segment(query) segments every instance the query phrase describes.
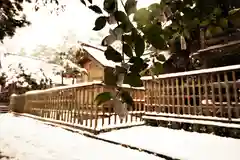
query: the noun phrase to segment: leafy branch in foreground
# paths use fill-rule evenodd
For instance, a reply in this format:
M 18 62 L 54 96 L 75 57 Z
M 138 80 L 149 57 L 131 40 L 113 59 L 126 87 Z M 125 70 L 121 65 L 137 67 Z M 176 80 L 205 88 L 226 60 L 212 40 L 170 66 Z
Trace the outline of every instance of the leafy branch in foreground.
M 239 9 L 240 5 L 239 1 L 235 0 L 229 1 L 201 0 L 163 0 L 159 3 L 153 3 L 146 8 L 136 9 L 137 1 L 133 0 L 126 0 L 125 3 L 121 0 L 104 0 L 103 5 L 103 9 L 91 6 L 89 8 L 100 15 L 95 22 L 95 26 L 93 30 L 100 30 L 108 24 L 113 27 L 108 34 L 102 41 L 102 45 L 107 47 L 105 54 L 106 58 L 115 62 L 121 62 L 121 67 L 116 67 L 115 72 L 117 77 L 116 85 L 120 81 L 134 87 L 138 87 L 142 86 L 141 77 L 147 70 L 153 75 L 157 75 L 163 73 L 163 64 L 166 60 L 165 57 L 157 52 L 164 50 L 183 58 L 183 64 L 174 61 L 176 67 L 187 69 L 189 64 L 189 54 L 201 48 L 201 43 L 202 35 L 207 38 L 211 38 L 228 32 L 229 28 L 236 29 L 240 27 L 238 17 L 240 13 Z M 115 49 L 112 44 L 117 41 L 121 41 L 122 47 L 122 51 L 120 52 Z M 143 59 L 145 53 L 149 48 L 153 48 L 154 51 L 150 53 L 149 59 Z M 121 4 L 124 10 L 119 10 Z M 133 15 L 133 20 L 130 19 L 131 15 Z M 153 63 L 146 63 L 150 60 Z M 167 26 L 167 22 L 171 22 Z
M 126 104 L 130 106 L 132 106 L 134 105 L 133 102 L 131 95 L 126 91 L 119 88 L 118 92 L 117 93 L 107 92 L 103 92 L 97 95 L 95 99 L 97 106 L 106 104 L 111 105 L 114 109 L 115 113 L 117 113 L 121 119 L 125 117 L 127 113 L 127 109 L 124 104 Z
M 156 44 L 158 40 L 155 35 L 151 34 L 144 36 L 144 33 L 140 30 L 136 28 L 130 19 L 130 15 L 131 15 L 137 11 L 136 6 L 138 1 L 132 0 L 127 0 L 124 4 L 121 0 L 119 5 L 118 2 L 120 1 L 114 0 L 104 0 L 103 5 L 103 10 L 96 6 L 91 4 L 88 8 L 92 10 L 100 16 L 95 20 L 95 25 L 92 30 L 98 31 L 104 28 L 108 24 L 113 27 L 110 29 L 109 34 L 102 41 L 102 45 L 108 47 L 105 51 L 105 55 L 108 60 L 111 60 L 117 63 L 121 63 L 121 65 L 116 67 L 114 72 L 117 78 L 116 79 L 115 86 L 121 87 L 122 83 L 128 84 L 133 87 L 142 87 L 143 85 L 140 74 L 150 66 L 146 62 L 142 57 L 146 49 L 146 44 L 150 40 Z M 125 103 L 131 106 L 134 105 L 132 98 L 128 92 L 120 89 L 115 92 L 116 96 L 114 96 L 110 93 L 101 93 L 96 97 L 97 105 L 100 105 L 110 101 L 111 102 L 116 103 L 120 102 Z M 112 44 L 121 41 L 122 50 L 120 51 L 114 48 Z M 124 10 L 118 10 L 121 4 Z M 165 46 L 157 46 L 162 49 L 167 47 Z M 150 27 L 148 32 L 154 27 Z M 86 5 L 85 0 L 82 4 Z M 165 45 L 164 43 L 161 44 Z

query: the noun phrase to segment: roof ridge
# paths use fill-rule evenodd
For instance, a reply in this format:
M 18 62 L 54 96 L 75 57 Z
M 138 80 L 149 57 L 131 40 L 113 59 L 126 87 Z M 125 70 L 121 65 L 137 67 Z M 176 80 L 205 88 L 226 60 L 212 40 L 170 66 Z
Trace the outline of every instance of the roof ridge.
M 39 60 L 49 64 L 56 65 L 57 65 L 59 64 L 48 62 L 48 61 L 38 57 L 30 56 L 22 55 L 11 53 L 5 53 L 5 55 L 10 55 L 23 57 L 28 58 L 34 60 Z M 59 65 L 59 66 L 60 66 L 61 65 Z
M 79 40 L 80 45 L 83 46 L 90 47 L 96 49 L 100 51 L 104 52 L 106 51 L 100 48 L 87 43 L 81 42 Z

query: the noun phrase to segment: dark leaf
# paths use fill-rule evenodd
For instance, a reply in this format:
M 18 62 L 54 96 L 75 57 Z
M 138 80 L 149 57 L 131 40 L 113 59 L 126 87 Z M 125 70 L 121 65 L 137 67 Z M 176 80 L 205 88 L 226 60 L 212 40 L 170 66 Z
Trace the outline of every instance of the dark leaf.
M 209 25 L 210 24 L 210 20 L 208 19 L 203 21 L 200 23 L 201 28 L 202 27 L 205 27 Z
M 124 12 L 120 11 L 116 11 L 115 13 L 114 11 L 115 20 L 116 20 L 123 23 L 127 21 L 128 19 L 128 18 Z
M 212 34 L 210 29 L 208 28 L 205 33 L 206 38 L 208 38 L 212 37 Z
M 224 18 L 221 18 L 219 21 L 221 27 L 226 28 L 228 27 L 228 19 Z
M 162 73 L 163 73 L 163 64 L 159 63 L 160 62 L 155 62 L 153 67 L 152 70 L 154 74 L 154 75 L 158 75 Z
M 141 64 L 140 66 L 136 64 L 130 66 L 129 72 L 130 71 L 134 73 L 139 73 L 146 69 L 148 66 L 148 64 L 146 63 Z
M 136 10 L 137 2 L 136 0 L 127 0 L 124 6 L 124 7 L 126 11 L 127 15 L 129 15 L 136 12 L 137 8 Z
M 117 38 L 113 35 L 109 35 L 103 39 L 101 45 L 104 46 L 108 46 L 112 44 L 116 39 Z
M 222 12 L 221 8 L 215 8 L 213 11 L 213 12 L 216 16 L 220 16 L 222 13 Z
M 152 4 L 147 8 L 152 11 L 158 10 L 161 10 L 162 8 L 160 4 L 158 3 L 154 3 Z
M 88 2 L 92 4 L 92 0 L 88 0 Z
M 121 39 L 121 38 L 124 33 L 124 31 L 121 27 L 117 26 L 118 27 L 114 28 L 112 33 L 111 34 L 115 36 L 116 36 L 116 37 L 118 40 Z
M 89 6 L 89 9 L 93 10 L 95 13 L 102 14 L 103 13 L 101 9 L 97 6 L 96 5 L 93 5 Z
M 148 66 L 148 64 L 144 62 L 142 58 L 138 57 L 132 57 L 131 59 L 130 57 L 129 63 L 133 65 L 130 66 L 130 71 L 134 73 L 138 73 L 147 68 Z
M 103 16 L 102 16 L 98 18 L 97 18 L 95 22 L 95 27 L 92 29 L 96 31 L 100 30 L 104 28 L 106 24 L 107 18 Z
M 127 56 L 131 58 L 133 56 L 132 49 L 128 44 L 124 43 L 123 46 L 123 51 Z
M 116 75 L 123 73 L 126 73 L 128 71 L 124 68 L 119 66 L 116 66 L 115 69 Z
M 137 21 L 137 24 L 142 26 L 147 25 L 149 21 L 149 17 L 150 13 L 147 9 L 143 8 L 138 10 L 137 10 L 135 14 L 134 15 L 133 19 L 136 23 Z
M 132 57 L 129 61 L 130 64 L 132 64 L 130 67 L 130 71 L 137 74 L 137 73 L 141 73 L 140 72 L 148 67 L 148 64 L 144 62 L 142 58 L 138 57 Z
M 184 36 L 185 37 L 187 38 L 185 39 L 190 39 L 191 38 L 190 33 L 188 30 L 188 29 L 185 28 L 183 32 Z
M 129 46 L 133 46 L 133 40 L 131 35 L 123 35 L 122 37 L 124 42 L 126 42 Z
M 145 43 L 143 38 L 141 37 L 143 36 L 137 35 L 135 38 L 135 50 L 136 56 L 141 57 L 143 55 L 145 48 Z
M 144 63 L 143 59 L 139 57 L 132 57 L 131 59 L 130 57 L 129 63 L 134 64 L 136 64 L 140 66 L 141 65 Z
M 133 26 L 130 21 L 125 21 L 125 22 L 120 24 L 118 27 L 120 28 L 126 33 L 130 32 L 132 30 Z
M 111 24 L 116 24 L 117 22 L 115 18 L 114 14 L 110 14 L 110 16 L 108 18 L 108 22 L 111 26 Z
M 113 97 L 111 93 L 109 92 L 105 92 L 101 93 L 96 96 L 94 101 L 96 102 L 97 106 L 101 105 L 106 102 L 112 99 Z
M 104 54 L 105 54 L 106 59 L 111 60 L 115 62 L 122 62 L 122 57 L 120 53 L 115 50 L 115 49 L 110 46 L 108 46 L 107 49 Z
M 157 49 L 163 50 L 167 48 L 166 42 L 165 41 L 163 37 L 163 32 L 161 28 L 161 26 L 154 24 L 156 25 L 152 25 L 148 26 L 148 27 L 145 31 L 145 36 L 149 43 L 153 45 L 152 46 L 156 48 Z
M 134 102 L 129 92 L 127 91 L 121 91 L 120 95 L 124 103 L 128 104 L 129 106 L 133 106 Z
M 104 10 L 109 13 L 112 13 L 116 11 L 117 9 L 117 0 L 104 0 L 104 5 L 103 3 L 104 7 Z
M 82 4 L 84 4 L 86 7 L 86 3 L 85 0 L 80 0 Z
M 59 1 L 57 0 L 55 0 L 55 4 L 58 5 L 59 5 Z
M 213 36 L 214 35 L 218 35 L 223 33 L 223 29 L 221 27 L 217 26 L 218 27 L 214 27 L 212 31 Z
M 162 62 L 166 61 L 165 56 L 161 54 L 156 57 L 157 59 L 158 60 Z
M 138 74 L 130 72 L 131 73 L 128 73 L 125 77 L 125 82 L 131 86 L 134 87 L 142 87 L 143 85 L 142 81 L 141 80 L 141 76 Z

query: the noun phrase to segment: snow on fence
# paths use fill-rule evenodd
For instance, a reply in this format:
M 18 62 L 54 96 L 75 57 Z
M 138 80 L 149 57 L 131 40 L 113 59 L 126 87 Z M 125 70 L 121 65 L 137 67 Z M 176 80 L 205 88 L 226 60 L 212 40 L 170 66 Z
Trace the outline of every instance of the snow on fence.
M 153 78 L 151 76 L 147 77 L 143 77 L 144 85 L 146 89 L 145 100 L 145 105 L 146 113 L 153 114 L 162 113 L 182 115 L 183 114 L 209 116 L 227 118 L 239 118 L 240 114 L 239 87 L 240 89 L 240 65 L 234 65 L 232 66 L 215 68 L 192 71 L 179 73 L 161 75 Z
M 115 88 L 110 86 L 105 85 L 100 82 L 94 82 L 90 83 L 88 82 L 69 86 L 57 87 L 44 90 L 30 91 L 22 95 L 15 95 L 11 96 L 10 105 L 13 111 L 26 113 L 40 117 L 58 121 L 70 123 L 74 125 L 79 125 L 89 129 L 93 131 L 100 131 L 106 129 L 117 127 L 124 127 L 129 125 L 142 124 L 142 115 L 144 112 L 144 89 L 140 88 L 131 88 L 125 87 L 125 89 L 129 91 L 133 98 L 135 105 L 129 108 L 128 115 L 124 119 L 120 119 L 113 110 L 113 106 L 106 104 L 101 106 L 97 106 L 94 102 L 94 99 L 99 93 L 107 91 L 114 92 Z

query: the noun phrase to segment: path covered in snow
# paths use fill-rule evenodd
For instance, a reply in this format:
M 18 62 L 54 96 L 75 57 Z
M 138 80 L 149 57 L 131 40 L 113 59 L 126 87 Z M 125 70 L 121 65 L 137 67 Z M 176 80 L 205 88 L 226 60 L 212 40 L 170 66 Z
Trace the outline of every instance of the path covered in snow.
M 174 130 L 166 128 L 158 127 L 144 126 L 139 127 L 134 127 L 129 129 L 119 130 L 114 131 L 100 134 L 99 137 L 104 138 L 126 144 L 145 149 L 165 155 L 174 158 L 185 160 L 240 160 L 240 139 L 236 139 L 228 138 L 221 137 L 210 134 L 202 134 L 194 132 L 187 132 L 183 130 Z
M 52 127 L 41 122 L 28 118 L 20 117 L 16 117 L 11 114 L 0 114 L 0 153 L 5 156 L 10 156 L 12 160 L 93 160 L 100 160 L 104 159 L 109 160 L 113 159 L 118 160 L 126 159 L 149 160 L 161 159 L 159 157 L 135 150 L 130 149 L 98 140 L 88 138 L 79 134 L 70 132 L 60 128 Z M 184 160 L 239 160 L 240 139 L 225 138 L 209 134 L 192 133 L 181 130 L 175 130 L 159 127 L 142 126 L 125 129 L 99 134 L 98 137 L 145 149 L 167 156 Z
M 79 134 L 70 132 L 63 129 L 46 125 L 41 122 L 28 118 L 20 117 L 16 117 L 11 114 L 0 114 L 0 153 L 5 156 L 9 156 L 11 160 L 113 160 L 124 160 L 122 159 L 131 160 L 158 160 L 161 158 L 142 152 L 126 148 L 98 140 L 92 139 Z

